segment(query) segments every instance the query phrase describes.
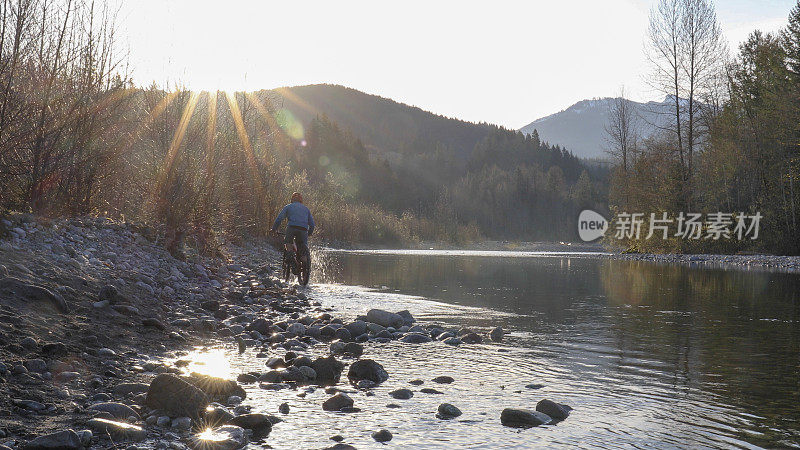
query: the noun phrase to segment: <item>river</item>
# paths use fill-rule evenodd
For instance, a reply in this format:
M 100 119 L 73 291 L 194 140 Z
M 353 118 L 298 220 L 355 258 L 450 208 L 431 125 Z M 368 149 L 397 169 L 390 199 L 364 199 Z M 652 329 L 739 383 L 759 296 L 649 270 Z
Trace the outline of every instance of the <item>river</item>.
M 292 448 L 300 435 L 304 447 L 315 448 L 331 444 L 327 437 L 339 433 L 358 448 L 375 446 L 369 431 L 384 427 L 396 434 L 391 444 L 416 448 L 527 448 L 535 446 L 628 447 L 800 447 L 800 275 L 759 270 L 688 267 L 684 265 L 605 259 L 583 254 L 551 253 L 404 251 L 316 251 L 317 270 L 307 293 L 350 319 L 372 307 L 392 310 L 409 309 L 419 321 L 469 327 L 483 334 L 498 324 L 508 332 L 503 342 L 453 347 L 442 344 L 366 344 L 365 355 L 381 362 L 392 377 L 369 396 L 354 394 L 357 406 L 364 411 L 352 415 L 320 412 L 319 402 L 326 397 L 320 390 L 290 403 L 293 412 L 287 421 L 277 425 L 267 442 L 276 448 Z M 562 423 L 523 430 L 502 427 L 498 418 L 505 407 L 533 408 L 543 397 L 572 406 L 575 411 Z M 444 393 L 439 395 L 418 393 L 410 400 L 393 400 L 386 393 L 401 387 L 419 390 L 407 382 L 416 379 Z M 285 398 L 256 389 L 248 394 L 255 409 L 274 413 Z M 456 420 L 442 421 L 433 416 L 440 402 L 452 402 L 465 413 Z M 263 368 L 260 363 L 228 353 L 234 372 Z M 457 381 L 447 386 L 429 381 L 438 375 L 450 375 Z M 539 390 L 524 387 L 529 384 L 543 384 Z M 400 404 L 398 409 L 386 408 L 389 403 Z

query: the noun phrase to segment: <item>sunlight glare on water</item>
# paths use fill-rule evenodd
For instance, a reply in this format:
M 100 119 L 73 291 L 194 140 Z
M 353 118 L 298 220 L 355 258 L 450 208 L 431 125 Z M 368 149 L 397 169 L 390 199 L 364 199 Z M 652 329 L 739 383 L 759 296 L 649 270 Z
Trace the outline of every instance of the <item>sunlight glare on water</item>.
M 229 359 L 224 350 L 214 348 L 210 349 L 203 347 L 196 349 L 180 359 L 190 361 L 185 370 L 186 373 L 197 373 L 210 376 L 222 378 L 231 378 L 235 373 Z

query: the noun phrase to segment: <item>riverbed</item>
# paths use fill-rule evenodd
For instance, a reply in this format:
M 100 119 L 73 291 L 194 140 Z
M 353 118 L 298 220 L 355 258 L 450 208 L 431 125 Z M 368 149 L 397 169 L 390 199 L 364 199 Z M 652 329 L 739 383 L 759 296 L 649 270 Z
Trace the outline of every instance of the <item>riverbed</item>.
M 483 334 L 496 325 L 508 332 L 503 342 L 452 347 L 439 342 L 417 345 L 399 343 L 365 344 L 365 356 L 383 363 L 391 378 L 369 394 L 352 392 L 359 413 L 326 413 L 318 405 L 328 396 L 319 389 L 288 401 L 292 412 L 274 430 L 266 442 L 275 448 L 295 448 L 299 438 L 305 449 L 331 445 L 330 436 L 338 434 L 357 448 L 377 446 L 370 433 L 384 427 L 394 434 L 392 445 L 417 448 L 527 448 L 532 446 L 637 447 L 751 447 L 800 446 L 800 370 L 798 363 L 800 328 L 800 275 L 772 271 L 691 267 L 679 264 L 613 260 L 577 254 L 529 254 L 485 252 L 331 251 L 316 251 L 314 277 L 305 294 L 349 320 L 373 307 L 394 311 L 408 309 L 421 322 L 468 327 Z M 533 408 L 543 397 L 572 406 L 575 411 L 562 423 L 521 430 L 503 427 L 498 419 L 503 408 Z M 287 396 L 250 387 L 247 400 L 255 412 L 274 413 Z M 263 361 L 227 349 L 215 357 L 225 361 L 231 374 L 263 369 Z M 435 418 L 436 407 L 443 402 L 453 403 L 465 413 L 459 418 L 445 421 Z M 411 400 L 394 400 L 387 392 L 406 387 L 416 392 Z M 453 384 L 436 384 L 430 380 L 439 375 L 453 376 Z M 442 394 L 422 394 L 422 387 L 434 388 Z M 410 384 L 411 380 L 423 380 L 421 387 Z

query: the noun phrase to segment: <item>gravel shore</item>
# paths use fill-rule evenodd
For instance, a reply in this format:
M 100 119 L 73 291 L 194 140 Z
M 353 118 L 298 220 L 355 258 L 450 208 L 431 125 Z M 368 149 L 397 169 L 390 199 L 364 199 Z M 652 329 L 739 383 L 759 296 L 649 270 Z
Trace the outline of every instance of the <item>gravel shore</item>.
M 361 358 L 365 346 L 395 341 L 404 346 L 426 345 L 457 346 L 502 341 L 504 332 L 500 327 L 480 334 L 468 329 L 417 323 L 408 311 L 367 310 L 354 320 L 344 321 L 296 288 L 276 278 L 278 253 L 265 245 L 225 246 L 225 260 L 190 256 L 178 261 L 160 247 L 155 230 L 95 217 L 48 222 L 27 215 L 13 215 L 2 224 L 7 233 L 0 238 L 0 449 L 92 448 L 227 449 L 268 445 L 273 425 L 292 418 L 287 402 L 274 414 L 253 413 L 246 390 L 261 389 L 289 399 L 323 389 L 326 400 L 320 400 L 319 413 L 346 414 L 360 411 L 359 401 L 390 377 L 377 358 Z M 263 362 L 263 370 L 241 373 L 233 381 L 187 370 L 193 361 L 184 359 L 194 348 L 224 345 Z M 495 420 L 507 426 L 527 428 L 565 419 L 571 408 L 543 399 L 529 409 L 509 409 Z M 460 414 L 459 406 L 442 402 L 434 419 L 444 421 Z M 377 443 L 392 440 L 392 432 L 385 429 L 366 430 Z M 332 435 L 330 448 L 351 448 L 346 436 Z M 397 399 L 414 395 L 409 389 L 396 389 L 390 394 Z

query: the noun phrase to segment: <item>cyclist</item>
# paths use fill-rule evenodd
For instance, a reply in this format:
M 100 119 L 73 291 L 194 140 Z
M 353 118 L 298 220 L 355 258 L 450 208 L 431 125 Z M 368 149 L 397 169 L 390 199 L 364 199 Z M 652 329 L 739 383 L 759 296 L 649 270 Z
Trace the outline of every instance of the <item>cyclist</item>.
M 271 232 L 275 233 L 285 218 L 289 222 L 285 234 L 284 242 L 286 249 L 291 251 L 295 242 L 300 255 L 307 258 L 308 252 L 308 237 L 312 235 L 315 227 L 315 223 L 312 215 L 308 207 L 303 204 L 303 196 L 298 192 L 294 192 L 291 197 L 291 201 L 281 211 L 277 217 L 272 227 Z

